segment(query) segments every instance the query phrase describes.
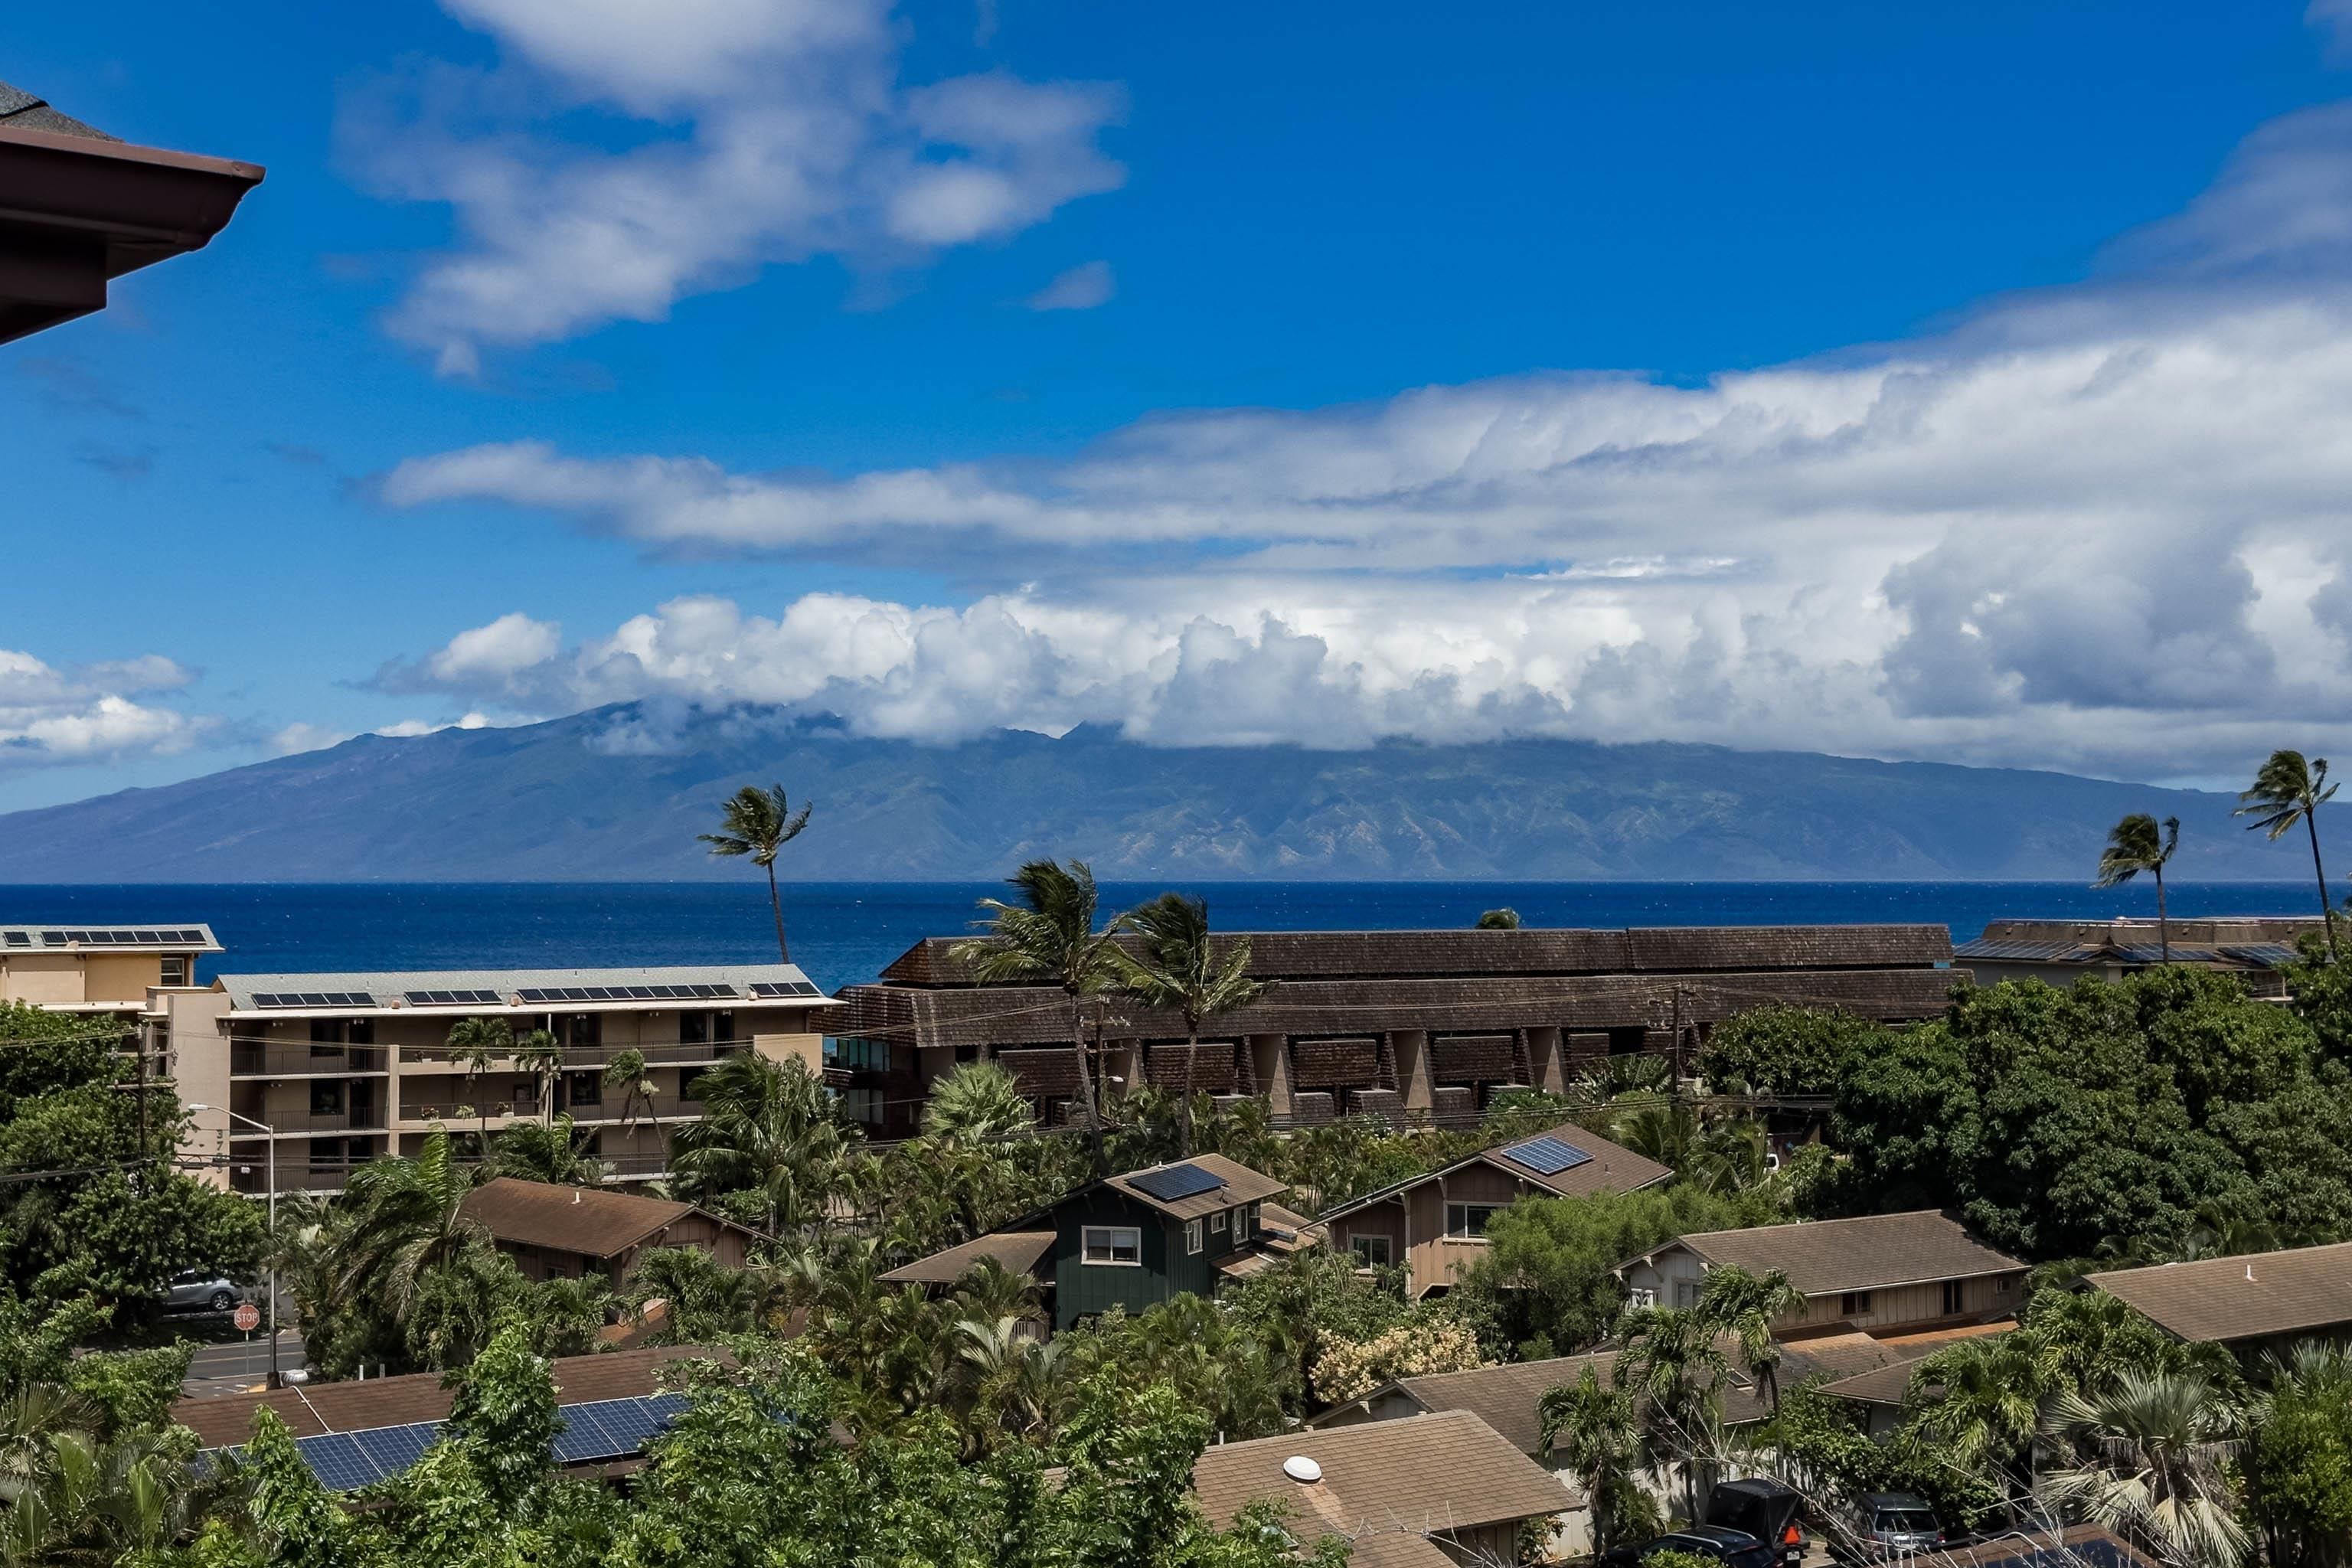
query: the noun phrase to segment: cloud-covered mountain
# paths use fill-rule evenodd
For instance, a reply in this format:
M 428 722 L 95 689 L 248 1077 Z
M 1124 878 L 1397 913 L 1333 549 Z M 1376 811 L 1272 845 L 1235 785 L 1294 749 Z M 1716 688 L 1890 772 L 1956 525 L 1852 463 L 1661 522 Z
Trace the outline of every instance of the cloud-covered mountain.
M 866 737 L 769 708 L 671 709 L 624 703 L 520 729 L 450 729 L 412 738 L 371 737 L 183 783 L 0 816 L 0 881 L 666 879 L 741 875 L 739 864 L 711 861 L 694 841 L 735 787 L 776 780 L 816 806 L 811 830 L 788 852 L 794 877 L 844 879 L 966 879 L 996 877 L 1030 856 L 1085 856 L 1107 877 L 1225 879 L 2087 879 L 2109 825 L 2134 809 L 2182 817 L 2181 879 L 2292 879 L 2305 872 L 2297 844 L 2270 845 L 2229 819 L 2230 796 L 2034 773 L 1661 743 L 1617 745 L 1548 738 L 1454 745 L 1391 742 L 1357 750 L 1144 746 L 1095 727 L 1055 738 L 1004 730 L 947 747 Z

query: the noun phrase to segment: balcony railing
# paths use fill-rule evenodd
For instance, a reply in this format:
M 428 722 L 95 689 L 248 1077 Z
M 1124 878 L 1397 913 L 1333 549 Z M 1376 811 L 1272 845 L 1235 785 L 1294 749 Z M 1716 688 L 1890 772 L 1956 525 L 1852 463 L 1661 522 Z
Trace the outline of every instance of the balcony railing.
M 232 1045 L 232 1076 L 334 1075 L 385 1072 L 388 1058 L 384 1047 L 316 1047 L 304 1044 L 280 1046 L 238 1043 Z
M 338 1112 L 279 1112 L 274 1116 L 265 1114 L 254 1116 L 252 1120 L 265 1122 L 279 1135 L 332 1132 L 382 1132 L 389 1130 L 385 1112 L 380 1107 Z M 233 1141 L 257 1140 L 263 1136 L 259 1131 L 239 1124 L 229 1133 Z
M 751 1048 L 749 1040 L 727 1040 L 719 1042 L 644 1045 L 617 1044 L 561 1047 L 557 1072 L 591 1070 L 607 1067 L 625 1051 L 638 1051 L 649 1067 L 709 1064 Z M 463 1057 L 440 1046 L 404 1046 L 400 1048 L 402 1065 L 412 1068 L 444 1066 L 457 1071 L 464 1071 Z M 500 1058 L 491 1070 L 511 1072 L 522 1070 L 511 1057 Z
M 345 1159 L 312 1161 L 280 1157 L 276 1172 L 278 1192 L 336 1192 L 344 1189 L 352 1172 L 367 1162 Z M 600 1159 L 608 1183 L 650 1179 L 665 1173 L 667 1159 L 662 1155 L 628 1155 Z M 231 1190 L 246 1195 L 261 1196 L 268 1192 L 269 1169 L 262 1160 L 232 1162 L 228 1169 Z M 461 1163 L 480 1163 L 478 1156 L 453 1155 Z

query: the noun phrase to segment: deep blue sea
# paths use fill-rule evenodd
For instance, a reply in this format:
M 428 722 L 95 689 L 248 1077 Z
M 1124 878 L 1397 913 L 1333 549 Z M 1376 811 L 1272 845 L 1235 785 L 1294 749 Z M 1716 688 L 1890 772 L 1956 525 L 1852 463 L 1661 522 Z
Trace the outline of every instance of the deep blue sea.
M 0 886 L 0 922 L 209 923 L 229 951 L 199 964 L 200 973 L 754 962 L 774 954 L 763 882 L 739 883 Z M 1220 929 L 1402 929 L 1470 926 L 1484 910 L 1508 905 L 1529 925 L 1580 926 L 1908 922 L 1944 923 L 1962 941 L 1996 917 L 2096 918 L 2155 913 L 2154 888 L 2133 885 L 2105 892 L 2059 883 L 1444 883 L 1237 882 L 1184 885 L 1205 898 Z M 786 917 L 793 957 L 826 990 L 866 980 L 919 937 L 965 933 L 978 899 L 998 890 L 995 884 L 820 883 L 785 886 Z M 2169 890 L 2173 915 L 2308 913 L 2316 898 L 2309 883 L 2179 884 Z M 1161 884 L 1112 884 L 1104 887 L 1106 908 L 1126 907 L 1163 891 Z

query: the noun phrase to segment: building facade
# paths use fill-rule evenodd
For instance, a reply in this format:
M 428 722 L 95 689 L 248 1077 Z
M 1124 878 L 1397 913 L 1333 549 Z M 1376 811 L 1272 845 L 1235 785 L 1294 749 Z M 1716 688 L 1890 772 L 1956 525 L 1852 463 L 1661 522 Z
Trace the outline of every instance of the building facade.
M 2004 920 L 1989 922 L 1981 936 L 1958 946 L 1955 954 L 1985 985 L 2009 980 L 2036 979 L 2063 988 L 2087 975 L 2112 982 L 2165 962 L 2237 973 L 2255 996 L 2283 1001 L 2288 994 L 2278 966 L 2294 961 L 2299 938 L 2321 931 L 2317 917 L 2273 916 L 2172 919 L 2162 932 L 2154 920 L 2119 918 L 2112 921 Z
M 169 1075 L 168 1054 L 162 1037 L 170 995 L 201 993 L 194 973 L 199 958 L 224 951 L 209 927 L 200 922 L 133 926 L 58 922 L 0 925 L 0 999 L 106 1021 L 121 1030 L 124 1048 L 143 1050 L 146 1068 L 159 1078 Z
M 1590 930 L 1249 932 L 1253 974 L 1276 983 L 1264 1001 L 1215 1021 L 1197 1048 L 1189 1048 L 1181 1021 L 1116 998 L 1087 1005 L 1083 1032 L 1099 1045 L 1098 1080 L 1112 1091 L 1144 1081 L 1221 1096 L 1263 1096 L 1279 1121 L 1304 1125 L 1356 1113 L 1439 1124 L 1474 1123 L 1496 1093 L 1515 1085 L 1559 1089 L 1586 1060 L 1619 1053 L 1692 1051 L 1716 1022 L 1760 1003 L 1830 1005 L 1890 1023 L 1937 1016 L 1957 980 L 1948 931 L 1937 925 Z M 1053 986 L 980 985 L 953 952 L 959 939 L 931 938 L 907 951 L 873 984 L 845 987 L 827 1059 L 845 1081 L 847 1111 L 882 1137 L 911 1134 L 930 1084 L 962 1062 L 993 1059 L 1010 1069 L 1048 1119 L 1057 1119 L 1078 1082 L 1067 1000 Z
M 163 1031 L 181 1100 L 217 1109 L 197 1113 L 184 1156 L 241 1192 L 266 1190 L 270 1143 L 276 1143 L 279 1191 L 337 1191 L 352 1167 L 388 1152 L 415 1155 L 434 1126 L 493 1134 L 518 1121 L 569 1114 L 613 1180 L 649 1180 L 664 1171 L 670 1127 L 701 1115 L 693 1079 L 728 1056 L 748 1050 L 821 1070 L 823 1017 L 832 1004 L 796 965 L 770 964 L 627 969 L 225 975 L 203 992 L 163 994 Z M 448 1044 L 453 1028 L 467 1018 L 502 1018 L 518 1039 L 544 1029 L 557 1044 L 560 1066 L 547 1081 L 509 1058 L 476 1075 Z M 604 1083 L 614 1060 L 631 1049 L 643 1056 L 650 1094 Z

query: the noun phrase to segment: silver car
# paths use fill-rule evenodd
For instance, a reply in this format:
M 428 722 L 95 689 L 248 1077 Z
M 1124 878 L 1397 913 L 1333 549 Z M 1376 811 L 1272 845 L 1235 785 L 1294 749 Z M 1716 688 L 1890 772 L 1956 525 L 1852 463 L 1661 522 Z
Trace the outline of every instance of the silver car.
M 241 1299 L 236 1284 L 214 1271 L 192 1270 L 173 1274 L 162 1293 L 162 1306 L 166 1312 L 191 1311 L 228 1312 Z

